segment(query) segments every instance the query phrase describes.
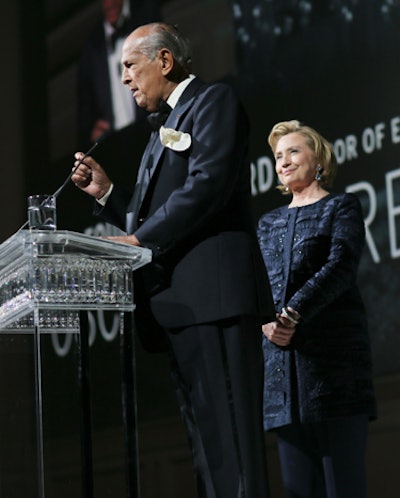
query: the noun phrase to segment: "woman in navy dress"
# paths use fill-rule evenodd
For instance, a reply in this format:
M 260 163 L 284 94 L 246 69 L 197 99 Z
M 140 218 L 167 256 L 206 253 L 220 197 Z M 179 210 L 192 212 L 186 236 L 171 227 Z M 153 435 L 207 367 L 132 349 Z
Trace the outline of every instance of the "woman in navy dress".
M 281 184 L 278 188 L 290 197 L 290 203 L 265 214 L 259 220 L 258 237 L 272 288 L 276 311 L 276 320 L 263 325 L 263 346 L 265 362 L 264 428 L 277 431 L 279 453 L 286 498 L 366 498 L 365 455 L 368 421 L 376 417 L 370 348 L 365 310 L 356 281 L 359 262 L 365 239 L 364 226 L 360 203 L 355 195 L 349 193 L 333 194 L 328 191 L 336 175 L 337 165 L 331 145 L 317 131 L 294 120 L 275 124 L 267 140 L 275 156 L 277 174 Z

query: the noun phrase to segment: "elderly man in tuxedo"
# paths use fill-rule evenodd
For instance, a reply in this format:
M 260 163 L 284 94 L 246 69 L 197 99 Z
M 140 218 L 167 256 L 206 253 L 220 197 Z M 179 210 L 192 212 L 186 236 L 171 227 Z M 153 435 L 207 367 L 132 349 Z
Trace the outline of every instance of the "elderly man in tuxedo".
M 187 427 L 199 496 L 210 498 L 267 498 L 268 494 L 262 418 L 263 373 L 260 325 L 265 318 L 274 316 L 269 284 L 256 239 L 251 211 L 250 172 L 248 156 L 248 120 L 232 89 L 224 84 L 205 84 L 191 73 L 191 55 L 188 41 L 175 27 L 164 23 L 153 23 L 136 28 L 124 42 L 122 57 L 122 82 L 129 87 L 138 105 L 152 113 L 158 129 L 153 132 L 143 156 L 133 194 L 111 181 L 101 166 L 92 158 L 86 158 L 71 178 L 78 187 L 96 198 L 95 213 L 124 230 L 127 235 L 112 238 L 121 242 L 151 248 L 153 255 L 152 263 L 135 272 L 136 322 L 143 344 L 150 350 L 165 348 L 170 354 L 172 372 L 182 415 Z M 75 157 L 78 162 L 84 154 L 77 152 Z

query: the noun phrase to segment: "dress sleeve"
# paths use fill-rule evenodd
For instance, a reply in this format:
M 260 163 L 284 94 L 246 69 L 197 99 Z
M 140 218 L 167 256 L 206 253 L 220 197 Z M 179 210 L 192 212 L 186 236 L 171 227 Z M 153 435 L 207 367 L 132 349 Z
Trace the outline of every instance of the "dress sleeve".
M 330 244 L 328 257 L 322 267 L 297 290 L 286 304 L 297 311 L 306 319 L 310 318 L 337 299 L 345 292 L 355 287 L 359 263 L 365 240 L 365 231 L 360 202 L 354 194 L 344 194 L 336 207 L 332 217 L 330 235 Z

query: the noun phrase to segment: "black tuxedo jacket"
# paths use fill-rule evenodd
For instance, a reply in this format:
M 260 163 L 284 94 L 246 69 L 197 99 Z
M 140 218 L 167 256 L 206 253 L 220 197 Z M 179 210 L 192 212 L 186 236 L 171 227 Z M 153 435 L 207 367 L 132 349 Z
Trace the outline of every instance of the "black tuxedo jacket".
M 153 250 L 153 262 L 135 273 L 138 283 L 135 291 L 139 316 L 149 321 L 149 315 L 141 310 L 150 311 L 158 324 L 170 328 L 208 322 L 245 314 L 260 316 L 260 320 L 273 320 L 274 312 L 268 279 L 255 234 L 251 209 L 250 168 L 248 157 L 248 119 L 232 88 L 220 83 L 207 86 L 196 77 L 186 89 L 164 126 L 191 135 L 191 144 L 186 150 L 176 151 L 163 145 L 158 137 L 152 149 L 146 148 L 139 172 L 139 178 L 144 169 L 151 179 L 141 193 L 138 204 L 123 188 L 116 185 L 105 207 L 98 211 L 102 217 L 130 233 L 134 233 L 143 246 Z

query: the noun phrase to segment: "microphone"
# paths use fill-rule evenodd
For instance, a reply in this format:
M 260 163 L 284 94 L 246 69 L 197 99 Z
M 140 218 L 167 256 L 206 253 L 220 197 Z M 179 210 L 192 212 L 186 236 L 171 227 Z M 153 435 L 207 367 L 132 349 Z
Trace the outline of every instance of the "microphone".
M 64 189 L 71 179 L 73 175 L 77 170 L 87 156 L 88 156 L 96 149 L 98 145 L 102 143 L 107 136 L 111 133 L 107 131 L 102 134 L 89 150 L 85 153 L 79 161 L 77 165 L 73 168 L 62 185 L 54 192 L 53 196 L 54 196 L 56 199 L 59 195 Z
M 74 173 L 75 173 L 86 157 L 90 155 L 104 140 L 106 138 L 107 138 L 111 132 L 107 131 L 102 134 L 89 150 L 85 153 L 79 161 L 77 165 L 73 168 L 62 185 L 54 192 L 53 197 L 57 198 L 67 185 L 71 179 Z M 29 220 L 26 220 L 24 224 L 17 230 L 17 233 L 23 229 L 29 224 Z M 48 198 L 47 198 L 40 204 L 43 205 L 45 203 Z

